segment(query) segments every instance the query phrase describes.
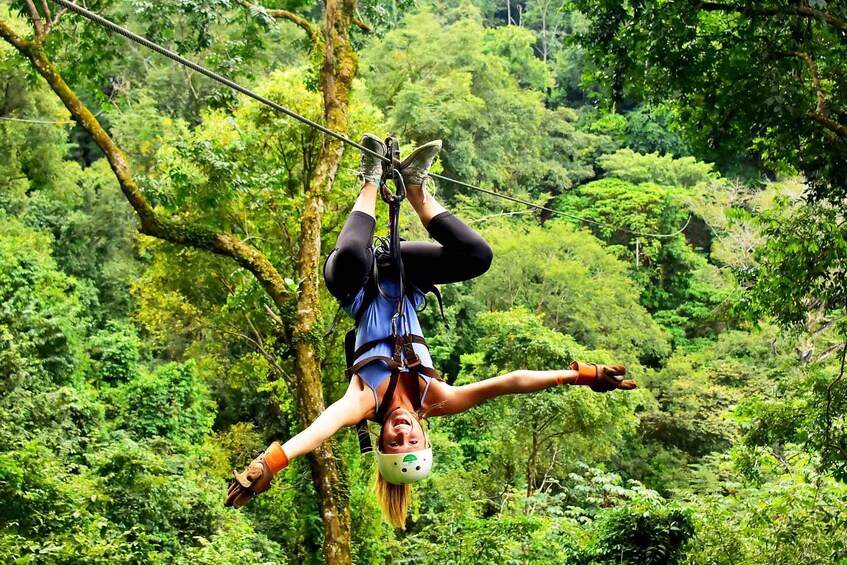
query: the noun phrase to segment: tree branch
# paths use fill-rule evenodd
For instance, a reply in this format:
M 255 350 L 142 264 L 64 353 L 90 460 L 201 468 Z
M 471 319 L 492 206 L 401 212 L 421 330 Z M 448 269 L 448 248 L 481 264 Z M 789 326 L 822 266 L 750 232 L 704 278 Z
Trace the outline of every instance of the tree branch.
M 817 65 L 812 58 L 809 53 L 798 51 L 787 51 L 780 54 L 784 56 L 793 57 L 803 60 L 810 69 L 817 98 L 815 113 L 825 117 L 827 111 L 825 94 L 822 88 Z
M 798 51 L 785 51 L 777 54 L 786 57 L 795 57 L 804 61 L 811 71 L 817 101 L 815 111 L 803 113 L 803 117 L 815 122 L 834 133 L 843 139 L 847 139 L 847 126 L 829 117 L 825 94 L 823 90 L 817 65 L 812 58 L 809 53 Z
M 279 308 L 286 305 L 292 297 L 280 274 L 270 261 L 259 251 L 230 234 L 218 233 L 202 225 L 160 215 L 155 212 L 133 178 L 124 154 L 87 107 L 81 102 L 37 43 L 27 42 L 2 22 L 0 22 L 0 35 L 28 59 L 63 103 L 73 118 L 90 136 L 105 155 L 124 195 L 137 214 L 141 224 L 139 231 L 144 234 L 178 244 L 210 251 L 230 258 L 254 275 Z
M 705 11 L 714 11 L 738 13 L 745 15 L 770 16 L 794 16 L 822 21 L 843 32 L 847 32 L 847 21 L 842 20 L 824 12 L 805 6 L 790 6 L 767 8 L 755 8 L 743 6 L 738 6 L 713 2 L 702 2 L 696 7 L 700 10 Z
M 847 126 L 836 121 L 824 115 L 822 115 L 816 112 L 808 112 L 803 115 L 804 117 L 816 122 L 840 137 L 847 139 Z
M 822 361 L 830 357 L 837 352 L 845 347 L 845 342 L 839 342 L 829 347 L 818 355 L 814 357 L 814 361 L 817 362 Z
M 56 26 L 62 17 L 68 12 L 68 8 L 62 8 L 54 17 L 51 25 L 51 29 Z M 75 0 L 71 3 L 76 4 L 76 0 Z
M 48 28 L 51 26 L 53 21 L 52 16 L 47 0 L 41 0 L 42 7 L 47 24 L 46 24 Z
M 320 32 L 307 20 L 299 15 L 284 9 L 270 9 L 260 5 L 252 3 L 248 0 L 239 0 L 240 4 L 247 8 L 252 12 L 260 12 L 274 19 L 282 19 L 287 20 L 301 27 L 307 34 L 309 38 L 314 45 L 318 45 L 320 38 Z
M 273 353 L 267 350 L 263 342 L 253 338 L 243 332 L 239 328 L 233 329 L 229 329 L 223 326 L 216 326 L 215 329 L 221 332 L 241 339 L 252 345 L 257 352 L 264 357 L 270 366 L 272 371 L 275 371 L 289 386 L 293 386 L 294 380 L 292 376 L 279 364 L 277 356 Z
M 44 25 L 40 15 L 33 1 L 31 0 L 25 0 L 25 4 L 29 13 L 35 29 L 35 42 L 39 43 L 43 40 L 45 32 Z
M 344 12 L 350 16 L 350 21 L 360 29 L 368 34 L 372 32 L 371 26 L 364 22 L 358 9 L 358 0 L 343 0 Z
M 825 446 L 828 450 L 831 446 L 830 440 L 832 424 L 831 413 L 832 388 L 843 378 L 845 370 L 845 357 L 847 357 L 847 339 L 843 345 L 841 358 L 839 375 L 832 381 L 827 384 L 825 398 L 826 402 L 825 413 L 825 420 L 826 424 L 825 429 Z
M 361 19 L 357 13 L 357 17 L 352 20 L 354 24 L 361 30 L 367 33 L 372 33 L 372 27 Z

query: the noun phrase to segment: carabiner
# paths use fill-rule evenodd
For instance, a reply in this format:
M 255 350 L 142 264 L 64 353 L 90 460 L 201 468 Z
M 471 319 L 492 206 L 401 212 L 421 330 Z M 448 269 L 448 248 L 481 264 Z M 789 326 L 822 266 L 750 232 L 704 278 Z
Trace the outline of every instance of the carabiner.
M 380 181 L 380 193 L 383 200 L 389 204 L 399 204 L 406 196 L 406 190 L 399 171 L 400 160 L 399 159 L 399 142 L 395 137 L 391 136 L 385 139 L 386 148 L 386 152 L 385 156 L 389 162 L 383 164 L 383 169 Z M 387 181 L 392 180 L 397 188 L 394 194 L 388 189 Z M 401 179 L 398 185 L 397 178 Z

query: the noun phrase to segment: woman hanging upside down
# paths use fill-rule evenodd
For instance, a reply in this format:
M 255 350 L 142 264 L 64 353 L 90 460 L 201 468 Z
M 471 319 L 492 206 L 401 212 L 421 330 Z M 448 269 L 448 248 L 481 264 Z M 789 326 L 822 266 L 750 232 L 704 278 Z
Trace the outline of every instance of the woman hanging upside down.
M 408 199 L 427 231 L 439 244 L 414 241 L 401 243 L 401 256 L 405 274 L 404 309 L 398 309 L 401 286 L 397 269 L 374 256 L 375 208 L 383 162 L 372 155 L 362 154 L 360 173 L 365 181 L 352 211 L 325 265 L 324 276 L 329 290 L 349 315 L 358 321 L 354 358 L 348 372 L 352 378 L 344 396 L 326 409 L 309 427 L 280 446 L 276 441 L 241 473 L 236 473 L 224 504 L 240 508 L 254 495 L 268 490 L 273 476 L 288 465 L 290 459 L 308 453 L 344 426 L 352 426 L 365 419 L 382 425 L 376 449 L 377 471 L 376 491 L 386 517 L 393 526 L 403 528 L 411 498 L 411 484 L 428 476 L 433 463 L 432 449 L 420 420 L 424 417 L 455 415 L 497 396 L 533 392 L 560 385 L 586 385 L 598 392 L 636 388 L 634 380 L 625 380 L 625 367 L 588 364 L 574 361 L 569 369 L 538 371 L 519 370 L 471 384 L 455 387 L 445 383 L 434 369 L 415 311 L 426 301 L 422 290 L 436 285 L 468 280 L 486 272 L 492 261 L 492 251 L 483 238 L 445 208 L 423 187 L 430 167 L 441 148 L 441 141 L 432 141 L 413 151 L 400 165 Z M 387 149 L 381 140 L 367 133 L 361 144 L 381 156 Z M 402 331 L 405 341 L 395 337 Z M 398 310 L 403 313 L 402 320 L 397 319 Z

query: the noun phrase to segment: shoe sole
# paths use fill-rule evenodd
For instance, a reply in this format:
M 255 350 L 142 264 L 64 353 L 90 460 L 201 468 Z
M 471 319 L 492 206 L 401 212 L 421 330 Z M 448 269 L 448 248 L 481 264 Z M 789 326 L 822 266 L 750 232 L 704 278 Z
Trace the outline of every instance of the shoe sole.
M 388 149 L 382 140 L 370 134 L 364 134 L 361 142 L 362 146 L 384 155 Z M 370 147 L 366 141 L 370 141 L 376 144 L 376 147 Z
M 442 144 L 441 140 L 436 140 L 427 143 L 417 148 L 401 162 L 399 167 L 401 170 L 410 163 L 417 157 L 433 147 L 437 147 L 436 154 L 441 150 Z

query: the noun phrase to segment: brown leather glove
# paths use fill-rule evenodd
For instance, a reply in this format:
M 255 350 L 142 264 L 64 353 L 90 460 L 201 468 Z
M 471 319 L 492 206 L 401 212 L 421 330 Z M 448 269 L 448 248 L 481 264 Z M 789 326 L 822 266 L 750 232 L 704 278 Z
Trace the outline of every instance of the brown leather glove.
M 278 442 L 274 442 L 259 456 L 253 460 L 244 472 L 240 473 L 233 471 L 235 478 L 231 484 L 224 505 L 239 508 L 245 504 L 256 494 L 267 491 L 270 487 L 273 476 L 288 465 L 289 461 Z
M 604 393 L 613 390 L 619 389 L 628 390 L 635 389 L 637 385 L 634 380 L 625 379 L 626 369 L 623 365 L 618 365 L 608 366 L 574 361 L 571 364 L 571 368 L 579 373 L 577 379 L 571 384 L 589 386 L 593 391 Z

